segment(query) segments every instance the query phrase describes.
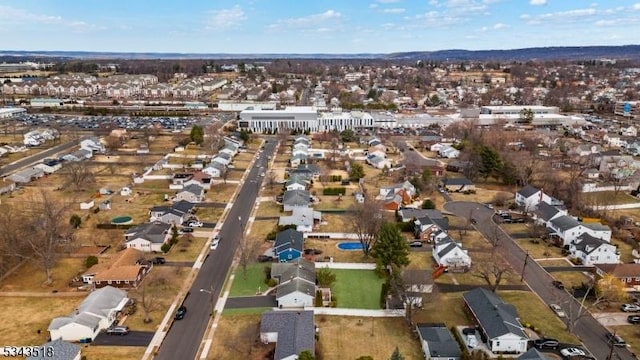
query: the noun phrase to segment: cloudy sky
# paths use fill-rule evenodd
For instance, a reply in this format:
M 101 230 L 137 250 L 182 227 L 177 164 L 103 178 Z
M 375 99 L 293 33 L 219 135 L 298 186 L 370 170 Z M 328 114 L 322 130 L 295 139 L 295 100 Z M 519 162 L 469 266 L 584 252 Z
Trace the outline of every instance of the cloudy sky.
M 640 44 L 640 0 L 380 0 L 248 0 L 244 1 L 204 0 L 169 1 L 165 0 L 0 0 L 0 50 L 55 50 L 78 51 L 219 53 L 383 53 L 406 51 L 428 51 L 450 49 L 486 50 L 546 46 L 568 46 Z

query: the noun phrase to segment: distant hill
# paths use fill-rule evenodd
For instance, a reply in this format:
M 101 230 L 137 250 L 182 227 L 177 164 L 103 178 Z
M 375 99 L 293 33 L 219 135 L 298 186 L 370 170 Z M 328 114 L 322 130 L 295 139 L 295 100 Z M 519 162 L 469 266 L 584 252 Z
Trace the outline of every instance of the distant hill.
M 557 60 L 597 59 L 601 58 L 616 59 L 640 59 L 640 45 L 626 45 L 624 46 L 596 46 L 574 47 L 544 47 L 503 50 L 462 50 L 458 49 L 434 51 L 401 52 L 389 54 L 366 53 L 358 54 L 328 54 L 324 53 L 312 54 L 232 54 L 218 53 L 208 54 L 186 53 L 148 53 L 114 52 L 53 51 L 40 51 L 0 50 L 0 57 L 16 57 L 70 59 L 348 59 L 406 60 L 411 61 L 423 60 L 444 61 L 500 61 Z

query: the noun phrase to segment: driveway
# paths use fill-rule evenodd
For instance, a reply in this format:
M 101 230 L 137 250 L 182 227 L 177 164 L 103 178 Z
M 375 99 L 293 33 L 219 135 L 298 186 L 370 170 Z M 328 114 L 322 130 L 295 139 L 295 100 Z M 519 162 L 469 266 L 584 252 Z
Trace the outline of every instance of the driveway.
M 615 312 L 609 313 L 594 313 L 593 315 L 595 319 L 603 325 L 606 326 L 631 325 L 627 321 L 627 317 L 633 313 Z
M 225 309 L 251 308 L 268 307 L 277 307 L 275 295 L 266 295 L 262 296 L 257 296 L 235 297 L 228 298 L 225 303 Z
M 154 332 L 144 331 L 130 331 L 129 334 L 123 336 L 113 335 L 108 335 L 105 333 L 101 333 L 92 341 L 91 345 L 93 346 L 97 345 L 106 346 L 148 346 L 154 336 Z

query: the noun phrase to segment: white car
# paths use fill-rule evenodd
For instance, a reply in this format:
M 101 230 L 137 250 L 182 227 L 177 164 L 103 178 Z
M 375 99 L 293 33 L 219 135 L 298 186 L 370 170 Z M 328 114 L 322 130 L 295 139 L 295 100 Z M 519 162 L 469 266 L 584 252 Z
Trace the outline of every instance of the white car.
M 216 250 L 219 244 L 220 240 L 219 236 L 217 234 L 212 241 L 210 246 L 210 250 Z
M 566 315 L 565 313 L 559 305 L 555 304 L 549 304 L 550 308 L 555 312 L 558 317 L 562 318 L 566 317 Z
M 640 307 L 639 305 L 631 304 L 624 304 L 621 306 L 621 310 L 624 312 L 640 312 Z
M 467 346 L 472 349 L 476 348 L 478 344 L 477 343 L 477 339 L 475 335 L 473 334 L 469 334 L 471 335 L 467 335 L 466 340 Z
M 199 221 L 190 221 L 188 224 L 189 227 L 202 227 L 203 225 L 203 223 Z
M 577 348 L 573 348 L 569 347 L 571 348 L 565 348 L 560 351 L 561 355 L 564 357 L 584 356 L 587 354 L 582 350 Z

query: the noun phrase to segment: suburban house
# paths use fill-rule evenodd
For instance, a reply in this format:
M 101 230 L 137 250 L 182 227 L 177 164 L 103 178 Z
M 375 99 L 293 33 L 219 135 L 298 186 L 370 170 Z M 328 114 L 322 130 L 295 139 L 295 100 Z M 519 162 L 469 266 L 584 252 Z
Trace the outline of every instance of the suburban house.
M 372 166 L 377 169 L 391 168 L 392 165 L 390 161 L 387 159 L 374 154 L 371 154 L 366 157 L 366 163 Z
M 65 341 L 59 338 L 48 342 L 39 347 L 39 351 L 31 351 L 34 355 L 26 357 L 26 360 L 45 360 L 54 358 L 57 360 L 81 360 L 81 347 L 77 345 Z M 49 354 L 54 354 L 54 356 L 49 356 Z
M 87 284 L 91 284 L 98 288 L 109 286 L 120 288 L 136 288 L 150 269 L 150 267 L 144 260 L 144 253 L 133 248 L 128 248 L 119 252 L 112 261 L 100 259 L 104 261 L 94 265 L 82 274 L 82 281 Z
M 318 176 L 322 173 L 321 169 L 315 164 L 302 164 L 294 169 L 288 170 L 289 176 L 301 176 L 310 179 L 314 178 Z
M 199 185 L 195 184 L 191 184 L 183 187 L 183 189 L 176 193 L 174 201 L 179 201 L 183 200 L 192 203 L 198 203 L 204 201 L 204 194 L 205 192 L 203 187 Z
M 568 215 L 562 215 L 554 218 L 547 223 L 547 230 L 552 239 L 557 243 L 563 246 L 568 245 L 575 241 L 582 234 L 586 233 L 595 238 L 601 239 L 608 242 L 611 240 L 611 230 L 608 226 L 598 223 L 587 223 L 578 221 L 578 219 Z
M 191 179 L 185 181 L 183 185 L 187 186 L 193 184 L 195 184 L 201 187 L 205 190 L 209 190 L 211 187 L 211 175 L 208 174 L 202 171 L 198 171 L 194 173 L 193 172 Z
M 173 185 L 183 185 L 193 177 L 193 174 L 189 173 L 185 173 L 179 172 L 181 173 L 174 173 L 172 176 L 171 180 Z
M 93 156 L 93 152 L 90 150 L 85 149 L 81 149 L 74 152 L 67 154 L 61 157 L 66 161 L 77 162 L 87 159 L 94 157 Z
M 609 275 L 619 280 L 624 283 L 627 291 L 636 291 L 640 290 L 640 263 L 628 263 L 622 264 L 619 263 L 615 264 L 595 264 L 595 273 L 602 279 L 605 275 Z
M 299 177 L 295 176 L 288 178 L 284 186 L 286 191 L 299 190 L 306 190 L 308 185 L 308 181 L 306 179 Z
M 155 221 L 153 222 L 147 223 L 136 226 L 127 230 L 125 234 L 125 245 L 129 248 L 134 248 L 146 252 L 161 252 L 161 246 L 171 238 L 171 225 L 163 223 L 159 221 Z
M 119 312 L 125 307 L 129 300 L 126 291 L 109 286 L 92 291 L 71 315 L 63 317 L 58 317 L 52 320 L 48 328 L 51 340 L 61 339 L 65 341 L 77 342 L 83 340 L 93 340 L 98 335 L 100 331 L 109 327 L 116 319 Z
M 411 198 L 406 191 L 407 190 L 402 189 L 397 193 L 393 194 L 383 199 L 382 207 L 384 210 L 393 211 L 399 210 L 402 206 L 410 204 L 412 199 Z
M 150 209 L 149 216 L 151 222 L 155 221 L 159 221 L 168 224 L 175 225 L 179 225 L 186 221 L 194 206 L 194 204 L 184 200 L 181 200 L 174 203 L 170 206 L 163 205 L 159 206 L 155 206 Z
M 594 237 L 587 233 L 584 233 L 571 243 L 569 247 L 569 250 L 572 257 L 580 260 L 583 265 L 604 264 L 615 264 L 620 263 L 620 253 L 617 248 L 617 247 L 604 240 Z
M 558 217 L 568 215 L 567 210 L 561 207 L 557 206 L 553 206 L 545 202 L 542 202 L 537 205 L 537 208 L 534 213 L 535 218 L 537 223 L 545 225 L 552 220 Z
M 16 183 L 26 184 L 36 179 L 43 177 L 45 173 L 41 169 L 37 168 L 30 168 L 21 170 L 9 176 L 8 175 L 8 179 Z
M 528 339 L 527 335 L 523 331 L 523 327 L 519 320 L 517 312 L 513 305 L 505 303 L 499 296 L 492 292 L 483 288 L 477 288 L 463 294 L 463 298 L 466 308 L 472 317 L 478 324 L 482 341 L 487 345 L 488 349 L 494 353 L 523 353 L 527 351 Z
M 461 244 L 457 243 L 449 237 L 434 242 L 432 249 L 432 255 L 437 264 L 448 268 L 455 271 L 467 271 L 471 266 L 471 259 L 468 254 L 467 250 L 463 250 Z
M 475 185 L 469 179 L 465 178 L 448 178 L 442 180 L 442 186 L 445 190 L 450 191 L 458 192 L 469 191 L 475 190 Z
M 308 156 L 305 154 L 296 154 L 292 156 L 289 161 L 289 165 L 292 167 L 296 167 L 302 164 L 305 164 L 307 161 Z
M 221 152 L 223 153 L 218 153 L 212 160 L 212 162 L 216 162 L 226 166 L 230 164 L 232 159 L 232 156 L 229 154 L 225 152 Z
M 460 151 L 449 145 L 443 145 L 438 151 L 438 155 L 442 158 L 450 158 L 448 159 L 458 158 L 460 154 Z
M 92 137 L 85 139 L 80 142 L 80 148 L 88 150 L 94 153 L 96 152 L 100 153 L 104 153 L 105 151 L 105 147 L 97 137 Z
M 449 330 L 444 323 L 440 324 L 430 324 L 418 323 L 416 328 L 425 357 L 425 359 L 440 360 L 459 360 L 461 357 L 461 350 L 459 345 Z
M 398 221 L 405 222 L 414 221 L 419 218 L 426 216 L 438 218 L 443 218 L 442 213 L 438 210 L 429 209 L 409 208 L 403 208 L 398 211 Z
M 299 258 L 292 262 L 284 263 L 272 264 L 271 271 L 271 278 L 276 279 L 278 283 L 276 290 L 276 301 L 279 308 L 296 308 L 308 306 L 314 306 L 314 302 L 316 291 L 316 282 L 315 263 Z
M 289 191 L 284 191 L 283 197 L 282 204 L 283 202 L 284 211 L 293 211 L 294 208 L 304 207 L 308 207 L 311 203 L 311 196 L 309 192 L 305 190 L 293 190 Z
M 424 240 L 433 241 L 433 234 L 439 231 L 447 232 L 449 227 L 448 218 L 443 217 L 442 213 L 437 210 L 430 210 L 430 212 L 419 218 L 414 221 L 414 234 L 416 239 L 420 239 Z
M 226 170 L 226 165 L 219 162 L 211 162 L 208 166 L 203 169 L 202 168 L 202 172 L 207 174 L 213 178 L 217 178 L 222 177 L 222 176 Z
M 313 311 L 270 311 L 262 314 L 260 325 L 260 339 L 262 343 L 276 343 L 274 356 L 274 360 L 293 360 L 297 359 L 299 354 L 304 351 L 310 351 L 312 355 L 315 355 L 315 335 L 316 335 Z
M 397 194 L 399 192 L 404 190 L 409 197 L 415 196 L 417 192 L 415 186 L 408 181 L 404 181 L 406 182 L 396 184 L 389 186 L 379 188 L 379 194 L 383 197 L 387 197 L 393 194 Z
M 304 242 L 303 233 L 293 229 L 287 229 L 278 233 L 277 233 L 274 245 L 273 246 L 273 252 L 280 262 L 285 262 L 297 259 L 302 256 Z
M 321 211 L 315 211 L 311 208 L 307 207 L 308 208 L 294 208 L 292 215 L 280 216 L 278 225 L 282 226 L 291 225 L 296 225 L 296 230 L 300 232 L 312 232 L 314 224 L 319 224 L 321 221 Z
M 35 168 L 41 169 L 45 174 L 51 174 L 61 169 L 62 168 L 62 164 L 60 161 L 51 159 L 50 160 L 44 161 L 41 163 L 34 165 L 34 169 Z
M 544 203 L 556 205 L 553 198 L 552 198 L 546 194 L 541 190 L 534 187 L 530 185 L 525 186 L 516 192 L 515 201 L 518 206 L 524 209 L 525 212 L 535 211 L 538 204 L 545 202 Z

